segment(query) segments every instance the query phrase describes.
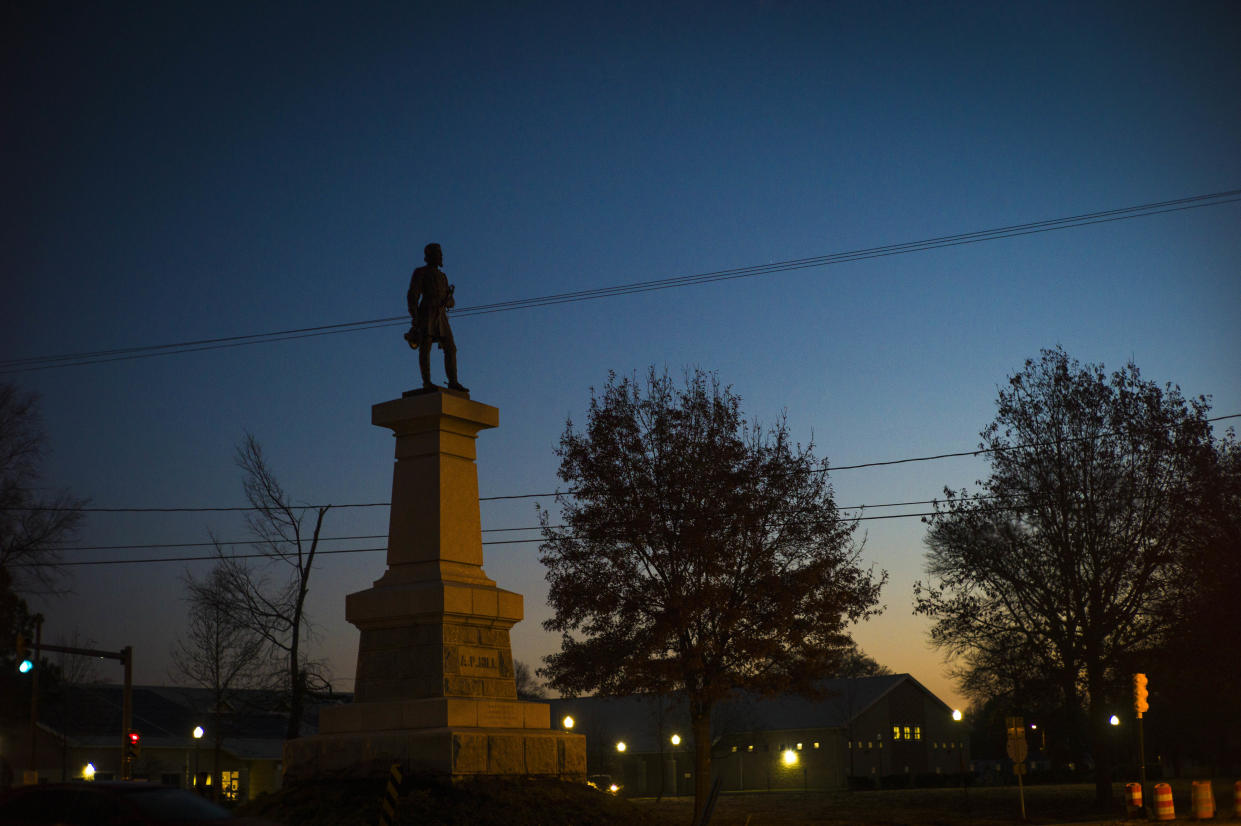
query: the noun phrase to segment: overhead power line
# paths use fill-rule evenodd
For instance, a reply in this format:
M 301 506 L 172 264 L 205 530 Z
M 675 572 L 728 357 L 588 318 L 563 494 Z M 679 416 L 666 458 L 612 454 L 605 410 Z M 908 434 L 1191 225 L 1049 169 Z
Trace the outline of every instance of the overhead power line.
M 151 557 L 132 559 L 86 560 L 63 561 L 55 563 L 56 567 L 67 566 L 86 566 L 211 561 L 223 559 L 238 559 L 273 558 L 270 553 L 250 553 L 246 554 L 229 554 L 222 557 L 216 554 L 191 556 Z M 928 512 L 851 517 L 840 517 L 840 521 L 848 522 L 923 517 L 936 515 L 934 511 Z M 328 555 L 379 552 L 388 550 L 385 546 L 365 548 L 335 549 L 321 549 L 316 551 L 316 555 Z M 542 543 L 546 540 L 542 537 L 523 539 L 483 541 L 482 546 L 508 545 Z M 38 567 L 43 563 L 15 563 L 13 567 Z M 67 548 L 58 550 L 89 550 L 85 548 L 78 549 Z M 257 544 L 252 542 L 234 544 Z
M 945 459 L 977 456 L 989 453 L 1024 449 L 1045 446 L 1046 443 L 1026 443 L 998 448 L 984 448 L 922 456 L 827 467 L 818 472 L 842 471 Z M 243 512 L 259 509 L 251 506 L 226 506 L 222 507 L 180 507 L 158 508 L 121 507 L 77 508 L 72 510 L 87 513 L 124 513 Z M 573 496 L 571 491 L 479 497 L 479 502 L 533 498 L 545 498 L 562 495 Z M 389 507 L 391 502 L 374 502 L 333 505 L 297 505 L 295 509 L 315 509 L 327 507 L 334 509 Z M 56 511 L 65 509 L 49 506 L 38 506 L 24 507 L 0 507 L 0 511 Z M 1204 420 L 1209 423 L 1240 418 L 1241 413 L 1212 417 Z M 1100 436 L 1082 436 L 1065 441 L 1085 441 L 1094 439 Z M 888 507 L 893 505 L 864 505 L 856 507 Z M 926 504 L 930 502 L 912 502 L 904 504 Z
M 250 553 L 244 554 L 149 557 L 133 559 L 79 560 L 56 562 L 57 566 L 86 566 L 215 561 L 222 559 L 240 559 L 273 558 L 271 553 Z M 940 515 L 936 510 L 922 512 L 865 516 L 840 516 L 837 521 L 853 522 L 930 517 Z M 370 548 L 322 549 L 316 551 L 316 555 L 331 555 L 388 551 L 387 547 L 368 547 Z M 482 546 L 533 544 L 546 541 L 544 536 L 524 539 L 483 541 Z M 1018 505 L 1006 505 L 981 509 L 985 512 L 1010 511 L 1026 507 L 1029 503 Z M 38 567 L 43 563 L 16 563 L 13 567 Z M 118 548 L 169 547 L 176 546 L 114 546 Z M 977 496 L 970 500 L 977 500 L 996 498 L 991 496 Z M 88 548 L 64 548 L 58 550 L 91 550 Z M 251 541 L 227 543 L 230 544 L 257 544 Z M 515 528 L 502 530 L 533 530 L 537 528 Z M 937 503 L 944 500 L 925 500 L 925 503 Z M 356 539 L 384 537 L 356 537 Z
M 751 277 L 996 240 L 1227 204 L 1241 200 L 1241 188 L 1213 193 L 971 232 L 757 265 L 524 298 L 458 308 L 452 313 L 455 318 L 562 304 Z M 0 360 L 0 374 L 35 371 L 220 349 L 410 324 L 407 315 L 242 335 L 226 336 L 160 344 Z
M 186 548 L 226 547 L 248 545 L 265 544 L 265 540 L 245 539 L 243 540 L 216 540 L 205 542 L 159 542 L 139 544 L 89 546 L 58 546 L 51 549 L 57 552 L 76 552 L 110 550 L 140 550 Z M 838 511 L 854 511 L 865 512 L 866 510 L 936 504 L 945 500 L 939 499 L 929 499 L 903 502 L 837 506 Z M 319 542 L 336 542 L 384 539 L 388 538 L 386 534 L 373 535 L 329 536 L 319 538 Z M 517 527 L 487 528 L 481 530 L 482 534 L 532 531 L 543 529 L 540 525 Z M 549 527 L 558 529 L 567 527 L 563 525 L 553 525 Z M 500 544 L 498 541 L 484 544 Z M 992 498 L 987 495 L 979 498 Z M 869 519 L 876 517 L 863 517 Z

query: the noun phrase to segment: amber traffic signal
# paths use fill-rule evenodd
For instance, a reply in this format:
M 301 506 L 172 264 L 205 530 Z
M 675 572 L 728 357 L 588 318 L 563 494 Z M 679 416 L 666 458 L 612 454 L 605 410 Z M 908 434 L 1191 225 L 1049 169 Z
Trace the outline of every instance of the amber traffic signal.
M 1144 673 L 1135 673 L 1134 678 L 1133 690 L 1134 698 L 1134 707 L 1138 717 L 1141 718 L 1144 713 L 1149 710 L 1148 697 L 1148 679 Z

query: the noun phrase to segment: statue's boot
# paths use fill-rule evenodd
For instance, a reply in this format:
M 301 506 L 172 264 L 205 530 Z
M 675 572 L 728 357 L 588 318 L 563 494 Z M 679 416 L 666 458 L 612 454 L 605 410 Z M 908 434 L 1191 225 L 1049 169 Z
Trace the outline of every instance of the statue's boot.
M 457 365 L 456 350 L 455 346 L 450 349 L 445 349 L 445 370 L 448 380 L 447 388 L 463 392 L 468 392 L 468 388 L 461 385 L 458 380 L 457 373 Z
M 425 341 L 423 346 L 418 349 L 419 357 L 419 367 L 421 375 L 422 383 L 424 389 L 430 389 L 434 387 L 431 381 L 430 374 L 430 347 Z

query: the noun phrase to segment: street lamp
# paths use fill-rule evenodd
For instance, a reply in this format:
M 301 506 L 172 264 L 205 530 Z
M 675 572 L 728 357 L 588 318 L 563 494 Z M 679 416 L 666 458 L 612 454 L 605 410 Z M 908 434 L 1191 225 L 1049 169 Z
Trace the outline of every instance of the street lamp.
M 567 730 L 571 730 L 575 725 L 575 721 L 572 716 L 566 715 L 562 721 L 563 728 Z
M 618 741 L 615 748 L 618 753 L 624 753 L 628 747 L 624 741 Z
M 679 734 L 674 733 L 670 738 L 670 741 L 673 746 L 678 746 L 681 742 L 681 738 Z
M 1120 721 L 1117 715 L 1113 714 L 1109 719 L 1110 725 L 1115 726 L 1119 725 Z
M 85 781 L 93 781 L 96 774 L 96 769 L 93 764 L 88 762 L 84 767 L 82 771 L 82 776 Z
M 197 726 L 192 730 L 192 735 L 194 739 L 194 773 L 193 786 L 197 788 L 199 780 L 199 743 L 205 732 L 201 726 Z
M 969 803 L 968 790 L 966 782 L 966 768 L 964 758 L 964 747 L 965 741 L 963 736 L 960 731 L 954 731 L 954 740 L 958 754 L 958 768 L 966 813 L 969 814 Z M 952 713 L 952 718 L 954 722 L 960 723 L 963 719 L 963 712 L 959 709 L 954 709 Z

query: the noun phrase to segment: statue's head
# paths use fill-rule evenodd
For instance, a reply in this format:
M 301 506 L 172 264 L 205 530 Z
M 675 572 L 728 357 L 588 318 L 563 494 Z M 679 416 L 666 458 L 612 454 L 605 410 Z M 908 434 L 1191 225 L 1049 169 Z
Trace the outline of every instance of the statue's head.
M 429 243 L 424 249 L 424 260 L 427 264 L 435 266 L 442 264 L 443 258 L 442 249 L 438 243 Z

